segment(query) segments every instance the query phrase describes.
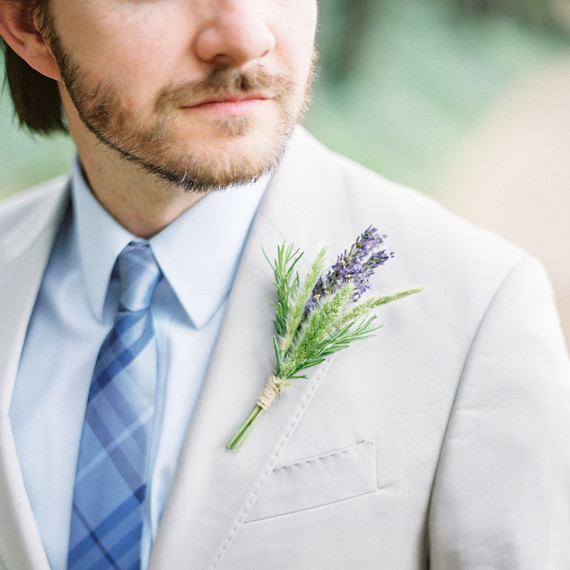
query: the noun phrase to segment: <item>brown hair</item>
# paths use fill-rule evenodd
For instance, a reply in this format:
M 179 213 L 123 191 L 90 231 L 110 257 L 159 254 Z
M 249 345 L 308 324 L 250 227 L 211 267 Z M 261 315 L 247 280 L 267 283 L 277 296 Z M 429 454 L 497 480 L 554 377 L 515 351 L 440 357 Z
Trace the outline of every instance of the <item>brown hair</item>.
M 56 81 L 45 76 L 34 70 L 7 45 L 5 41 L 1 39 L 5 61 L 5 82 L 8 86 L 18 120 L 21 126 L 26 128 L 33 132 L 43 134 L 50 134 L 59 131 L 67 132 L 59 93 Z M 46 0 L 16 0 L 28 3 L 33 10 L 37 10 L 44 30 L 49 27 L 49 18 Z

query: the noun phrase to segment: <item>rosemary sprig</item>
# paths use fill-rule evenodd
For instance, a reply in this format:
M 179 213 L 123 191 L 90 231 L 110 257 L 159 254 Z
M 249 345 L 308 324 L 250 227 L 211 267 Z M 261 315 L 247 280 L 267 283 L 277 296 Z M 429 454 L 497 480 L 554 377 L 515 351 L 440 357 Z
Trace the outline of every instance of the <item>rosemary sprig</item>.
M 289 314 L 285 320 L 286 324 L 280 345 L 281 354 L 286 354 L 291 346 L 298 332 L 298 329 L 305 315 L 306 306 L 310 299 L 315 285 L 323 269 L 326 255 L 326 246 L 319 253 L 312 265 L 306 278 L 302 289 L 297 295 L 292 304 Z M 298 274 L 296 277 L 298 282 Z
M 298 272 L 294 271 L 296 265 L 303 255 L 298 248 L 295 250 L 293 245 L 283 244 L 277 248 L 277 258 L 273 264 L 264 252 L 265 257 L 274 271 L 274 283 L 277 293 L 277 304 L 271 303 L 276 312 L 274 323 L 275 329 L 278 335 L 284 335 L 286 328 L 286 324 L 290 309 L 291 298 L 297 290 L 299 285 L 299 277 Z

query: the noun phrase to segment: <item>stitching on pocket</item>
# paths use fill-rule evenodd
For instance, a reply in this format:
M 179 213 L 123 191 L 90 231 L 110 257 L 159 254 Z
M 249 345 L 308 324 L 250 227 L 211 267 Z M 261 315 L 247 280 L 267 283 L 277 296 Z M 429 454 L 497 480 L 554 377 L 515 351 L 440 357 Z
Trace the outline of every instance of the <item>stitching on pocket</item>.
M 372 441 L 364 441 L 344 449 L 313 457 L 300 461 L 278 466 L 274 469 L 273 473 L 278 473 L 283 470 L 284 471 L 290 469 L 301 468 L 319 462 L 324 462 L 328 460 L 333 460 L 356 451 L 363 447 L 375 445 Z
M 275 518 L 338 503 L 378 491 L 375 445 L 373 441 L 362 441 L 355 445 L 339 450 L 279 466 L 275 468 L 271 475 L 273 485 L 268 484 L 265 490 L 272 489 L 267 497 L 262 494 L 259 498 L 259 508 L 253 507 L 251 514 L 252 518 L 243 522 L 248 523 Z M 327 474 L 340 474 L 341 479 L 325 478 L 322 488 L 311 494 L 310 490 L 318 480 L 323 471 Z M 346 487 L 340 486 L 345 476 Z M 303 490 L 310 492 L 303 495 Z M 335 463 L 340 461 L 336 468 Z M 349 457 L 355 455 L 354 459 Z

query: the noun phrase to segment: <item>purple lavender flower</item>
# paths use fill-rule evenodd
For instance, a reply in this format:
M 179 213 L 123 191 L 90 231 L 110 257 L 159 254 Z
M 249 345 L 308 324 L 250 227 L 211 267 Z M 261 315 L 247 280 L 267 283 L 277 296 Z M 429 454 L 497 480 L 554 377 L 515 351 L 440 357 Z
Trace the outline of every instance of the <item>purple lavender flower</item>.
M 359 236 L 349 250 L 345 251 L 337 257 L 337 261 L 327 273 L 325 277 L 320 277 L 315 286 L 306 307 L 309 310 L 322 296 L 330 293 L 347 284 L 352 283 L 355 288 L 353 300 L 355 302 L 370 288 L 369 280 L 378 266 L 385 264 L 387 260 L 395 255 L 390 249 L 380 249 L 387 235 L 379 233 L 375 227 L 370 226 Z

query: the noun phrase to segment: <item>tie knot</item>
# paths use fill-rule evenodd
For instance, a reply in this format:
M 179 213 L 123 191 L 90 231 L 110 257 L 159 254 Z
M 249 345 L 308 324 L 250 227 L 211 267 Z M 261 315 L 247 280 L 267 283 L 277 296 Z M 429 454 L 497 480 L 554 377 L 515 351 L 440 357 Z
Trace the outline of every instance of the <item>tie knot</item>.
M 161 272 L 148 244 L 139 244 L 131 242 L 123 249 L 118 258 L 118 265 L 120 280 L 120 310 L 135 311 L 149 309 L 153 293 L 162 276 Z

